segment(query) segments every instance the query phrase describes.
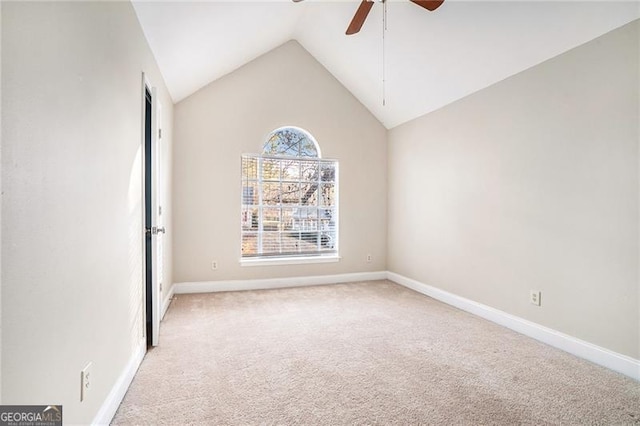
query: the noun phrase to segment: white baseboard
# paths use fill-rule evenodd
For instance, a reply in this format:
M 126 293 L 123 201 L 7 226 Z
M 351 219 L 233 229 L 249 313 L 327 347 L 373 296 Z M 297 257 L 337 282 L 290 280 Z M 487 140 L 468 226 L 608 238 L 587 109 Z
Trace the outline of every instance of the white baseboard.
M 172 288 L 175 294 L 201 293 L 230 291 L 255 290 L 309 286 L 353 282 L 377 280 L 382 280 L 387 278 L 387 271 L 380 271 L 378 272 L 369 272 L 329 275 L 264 279 L 194 282 L 175 283 Z
M 176 283 L 171 288 L 163 304 L 163 317 L 174 294 L 200 293 L 284 288 L 388 279 L 413 290 L 503 326 L 584 359 L 640 381 L 640 361 L 513 315 L 392 272 L 380 271 L 370 272 L 315 276 L 266 279 Z M 145 354 L 146 346 L 144 340 L 133 356 L 96 416 L 92 424 L 109 424 L 128 388 Z
M 640 381 L 640 361 L 598 346 L 571 336 L 476 302 L 414 280 L 392 272 L 387 272 L 387 279 L 423 294 L 503 326 L 584 359 L 618 372 Z
M 164 317 L 173 297 L 174 293 L 175 285 L 172 285 L 169 291 L 164 300 L 160 319 L 162 320 Z
M 139 344 L 138 347 L 132 355 L 129 361 L 104 402 L 93 420 L 92 425 L 109 425 L 113 418 L 129 387 L 143 359 L 146 352 L 146 342 L 143 338 Z

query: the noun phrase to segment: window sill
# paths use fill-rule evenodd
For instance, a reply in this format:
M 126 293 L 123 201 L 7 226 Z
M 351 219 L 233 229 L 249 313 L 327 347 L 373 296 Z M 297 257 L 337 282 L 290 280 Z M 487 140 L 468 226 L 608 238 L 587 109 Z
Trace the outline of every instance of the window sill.
M 242 267 L 263 266 L 274 266 L 285 265 L 304 264 L 327 263 L 340 262 L 341 257 L 337 255 L 332 255 L 330 256 L 315 256 L 303 257 L 281 258 L 270 258 L 248 259 L 240 259 L 240 264 Z

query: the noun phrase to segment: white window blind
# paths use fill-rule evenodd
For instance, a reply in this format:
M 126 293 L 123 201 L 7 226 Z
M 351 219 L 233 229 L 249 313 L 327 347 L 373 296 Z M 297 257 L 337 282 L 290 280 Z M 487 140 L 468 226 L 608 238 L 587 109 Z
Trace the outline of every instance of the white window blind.
M 242 189 L 241 200 L 242 258 L 266 258 L 334 255 L 338 253 L 338 162 L 305 155 L 314 155 L 314 150 L 303 151 L 303 144 L 294 148 L 289 137 L 287 145 L 278 147 L 271 138 L 265 145 L 265 151 L 294 153 L 298 156 L 278 155 L 242 155 Z

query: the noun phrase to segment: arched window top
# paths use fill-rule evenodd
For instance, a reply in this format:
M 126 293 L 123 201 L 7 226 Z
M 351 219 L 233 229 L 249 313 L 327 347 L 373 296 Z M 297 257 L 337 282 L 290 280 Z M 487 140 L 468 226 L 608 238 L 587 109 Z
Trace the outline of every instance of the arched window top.
M 274 130 L 269 136 L 263 147 L 263 155 L 268 156 L 304 157 L 321 158 L 321 153 L 319 145 L 310 133 L 300 128 L 289 126 Z

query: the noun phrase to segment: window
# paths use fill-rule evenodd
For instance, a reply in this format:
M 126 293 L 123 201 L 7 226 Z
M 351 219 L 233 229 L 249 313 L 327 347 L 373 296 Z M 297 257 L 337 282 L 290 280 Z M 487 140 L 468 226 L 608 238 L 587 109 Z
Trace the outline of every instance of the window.
M 319 145 L 307 131 L 293 127 L 283 127 L 271 133 L 264 145 L 262 155 L 242 155 L 242 176 L 241 211 L 242 259 L 292 259 L 304 257 L 335 257 L 338 252 L 338 162 L 322 159 Z

